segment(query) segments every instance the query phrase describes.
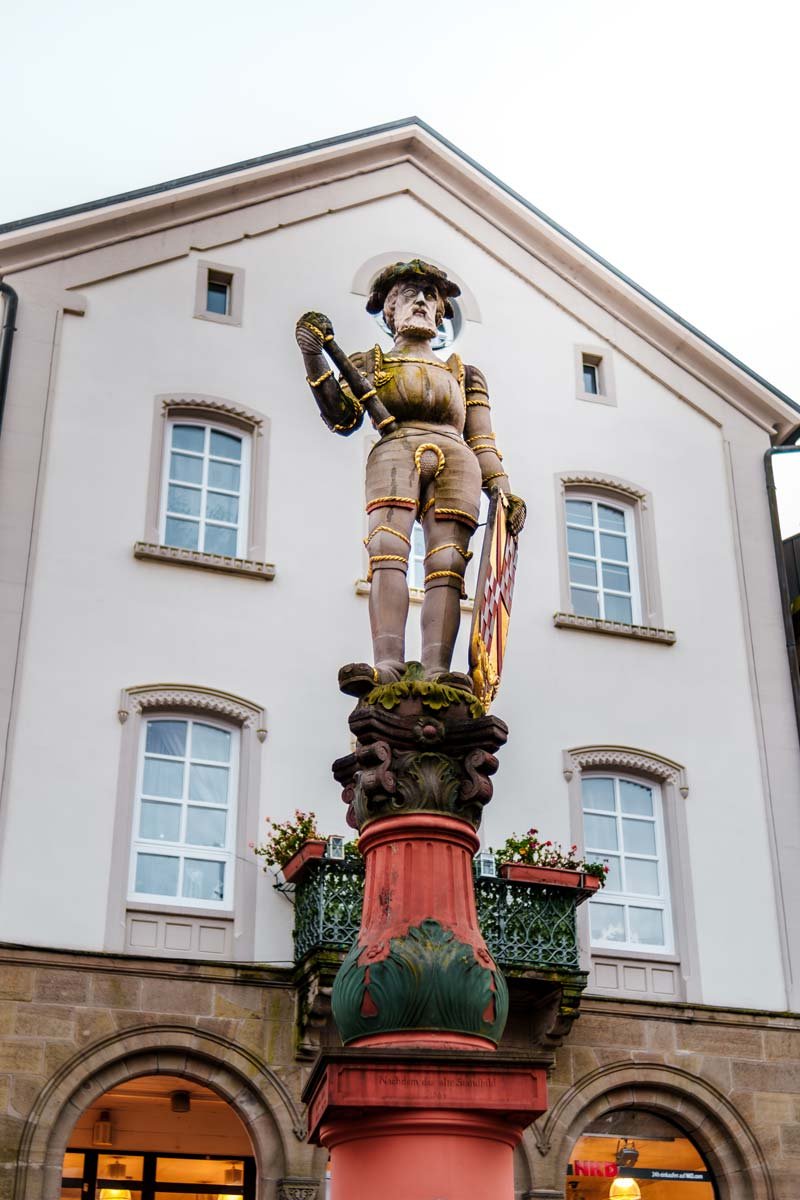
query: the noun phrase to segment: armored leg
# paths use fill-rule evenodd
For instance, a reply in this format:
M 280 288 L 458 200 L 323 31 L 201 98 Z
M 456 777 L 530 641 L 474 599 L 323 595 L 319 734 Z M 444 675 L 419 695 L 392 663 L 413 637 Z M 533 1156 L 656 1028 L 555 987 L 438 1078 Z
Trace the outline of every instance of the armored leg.
M 408 588 L 406 580 L 415 512 L 412 508 L 386 506 L 372 509 L 370 513 L 370 532 L 365 540 L 369 556 L 371 586 L 369 608 L 373 645 L 374 665 L 381 682 L 390 682 L 402 677 L 405 667 L 405 629 L 409 604 Z
M 426 676 L 430 678 L 449 672 L 454 647 L 460 624 L 460 601 L 464 594 L 464 576 L 471 553 L 467 548 L 473 528 L 462 522 L 437 519 L 431 508 L 423 520 L 426 551 L 425 593 L 421 621 L 422 643 L 421 657 Z

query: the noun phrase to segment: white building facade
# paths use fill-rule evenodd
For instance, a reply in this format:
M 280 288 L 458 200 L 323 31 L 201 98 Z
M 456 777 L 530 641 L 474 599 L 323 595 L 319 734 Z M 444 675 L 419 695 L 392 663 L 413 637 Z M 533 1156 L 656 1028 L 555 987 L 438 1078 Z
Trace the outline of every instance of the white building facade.
M 20 297 L 0 449 L 0 726 L 4 748 L 0 859 L 0 927 L 11 1024 L 0 1027 L 8 1086 L 7 1143 L 16 1154 L 18 1195 L 55 1196 L 80 1106 L 70 1096 L 84 1086 L 89 1106 L 149 1075 L 191 1080 L 211 1105 L 229 1100 L 247 1128 L 253 1155 L 231 1142 L 264 1196 L 313 1195 L 325 1163 L 299 1141 L 299 1082 L 305 1067 L 292 1052 L 292 910 L 252 855 L 265 821 L 313 808 L 326 832 L 344 832 L 344 809 L 329 764 L 349 749 L 348 702 L 335 687 L 340 664 L 369 658 L 363 470 L 373 431 L 334 439 L 316 415 L 292 332 L 298 315 L 309 307 L 328 313 L 346 350 L 390 344 L 364 306 L 372 278 L 388 263 L 417 256 L 440 265 L 462 288 L 449 348 L 487 375 L 496 433 L 514 489 L 528 503 L 506 667 L 495 710 L 511 728 L 481 835 L 487 848 L 529 828 L 609 862 L 609 886 L 579 912 L 582 965 L 589 975 L 579 1019 L 557 1052 L 550 1112 L 520 1150 L 519 1196 L 563 1196 L 571 1147 L 605 1105 L 658 1113 L 694 1138 L 720 1197 L 795 1197 L 800 1183 L 800 837 L 800 754 L 763 467 L 765 451 L 795 435 L 798 408 L 418 122 L 406 122 L 0 230 L 0 273 Z M 236 1106 L 234 1081 L 213 1079 L 212 1036 L 226 1039 L 226 1071 L 263 1098 Z M 92 1017 L 65 1023 L 58 1035 L 56 1009 L 66 1004 Z M 149 1071 L 158 1049 L 183 1059 Z M 412 604 L 408 658 L 414 657 L 418 607 Z M 467 602 L 456 659 L 466 660 Z M 262 1081 L 235 1057 L 257 1057 Z M 114 978 L 128 990 L 118 1004 L 110 999 Z

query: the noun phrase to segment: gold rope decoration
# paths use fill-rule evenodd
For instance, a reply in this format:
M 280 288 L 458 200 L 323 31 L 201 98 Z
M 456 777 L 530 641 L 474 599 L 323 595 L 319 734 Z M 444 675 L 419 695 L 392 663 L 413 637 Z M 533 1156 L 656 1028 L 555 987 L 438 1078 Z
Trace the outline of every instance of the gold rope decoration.
M 489 408 L 491 407 L 488 400 L 466 400 L 466 406 L 467 408 L 476 406 L 480 406 Z
M 499 471 L 491 474 L 485 477 L 482 481 L 482 486 L 484 486 L 494 479 L 504 477 L 506 477 L 506 471 Z
M 369 513 L 376 508 L 383 507 L 389 507 L 416 508 L 418 503 L 415 498 L 399 497 L 387 496 L 389 497 L 380 497 L 368 502 L 366 506 L 366 512 Z
M 331 377 L 333 373 L 332 369 L 329 369 L 322 374 L 319 378 L 313 381 L 307 377 L 307 383 L 313 388 L 317 387 L 326 380 Z
M 418 520 L 421 522 L 427 513 L 435 502 L 435 496 L 431 496 L 424 506 L 418 514 Z
M 371 531 L 366 538 L 363 539 L 364 545 L 368 546 L 375 534 L 381 531 L 385 531 L 401 539 L 411 547 L 411 539 L 402 532 L 387 525 L 380 524 Z
M 440 551 L 451 548 L 454 549 L 461 555 L 465 562 L 469 562 L 473 555 L 472 551 L 466 551 L 460 547 L 457 543 L 446 543 L 431 549 L 424 557 L 423 561 L 427 561 L 427 559 Z
M 470 514 L 461 510 L 450 508 L 437 509 L 435 514 L 437 518 L 444 516 L 453 516 L 456 520 L 460 519 L 474 528 L 477 524 L 477 519 Z
M 488 433 L 483 433 L 474 435 L 465 439 L 466 443 L 471 446 L 473 442 L 480 441 L 482 439 L 495 441 L 496 437 L 495 433 L 492 432 Z
M 445 467 L 445 456 L 441 448 L 432 443 L 423 443 L 418 446 L 414 454 L 414 464 L 419 474 L 421 474 L 421 464 L 422 454 L 426 451 L 433 451 L 437 456 L 438 464 L 435 473 L 435 479 Z

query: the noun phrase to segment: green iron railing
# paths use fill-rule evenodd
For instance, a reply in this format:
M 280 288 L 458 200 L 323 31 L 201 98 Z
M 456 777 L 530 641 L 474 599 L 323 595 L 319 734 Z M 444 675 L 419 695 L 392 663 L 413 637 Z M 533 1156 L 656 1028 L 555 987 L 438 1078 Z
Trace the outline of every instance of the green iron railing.
M 483 877 L 475 880 L 476 901 L 479 923 L 490 952 L 501 968 L 508 969 L 580 970 L 575 910 L 583 894 L 573 889 L 554 888 L 496 878 Z M 331 861 L 323 859 L 309 866 L 307 876 L 296 888 L 294 896 L 295 910 L 294 938 L 295 956 L 298 962 L 314 951 L 345 952 L 352 945 L 359 931 L 364 883 L 364 866 L 360 860 Z

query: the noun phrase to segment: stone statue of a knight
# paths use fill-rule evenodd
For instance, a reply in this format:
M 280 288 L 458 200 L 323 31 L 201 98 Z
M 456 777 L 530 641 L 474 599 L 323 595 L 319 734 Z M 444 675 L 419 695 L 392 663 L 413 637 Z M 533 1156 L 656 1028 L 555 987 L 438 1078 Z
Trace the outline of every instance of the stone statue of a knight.
M 339 672 L 342 690 L 358 695 L 376 685 L 399 680 L 405 673 L 405 630 L 410 599 L 406 580 L 414 521 L 419 519 L 424 533 L 425 571 L 421 626 L 421 658 L 425 679 L 470 689 L 469 675 L 451 672 L 451 661 L 459 624 L 470 539 L 477 526 L 481 490 L 504 492 L 507 527 L 517 536 L 527 515 L 524 502 L 513 494 L 493 432 L 487 382 L 478 367 L 463 364 L 455 353 L 443 363 L 430 348 L 442 318 L 454 315 L 450 301 L 461 291 L 440 269 L 417 259 L 385 268 L 375 280 L 366 308 L 372 315 L 381 312 L 395 340 L 390 354 L 378 348 L 344 357 L 334 343 L 331 322 L 321 313 L 306 313 L 297 324 L 296 337 L 304 359 L 307 378 L 322 417 L 331 430 L 346 437 L 361 426 L 366 409 L 381 437 L 369 455 L 366 471 L 367 544 L 371 585 L 369 605 L 375 667 L 353 663 Z M 344 361 L 343 373 L 337 382 L 325 356 L 332 344 Z

